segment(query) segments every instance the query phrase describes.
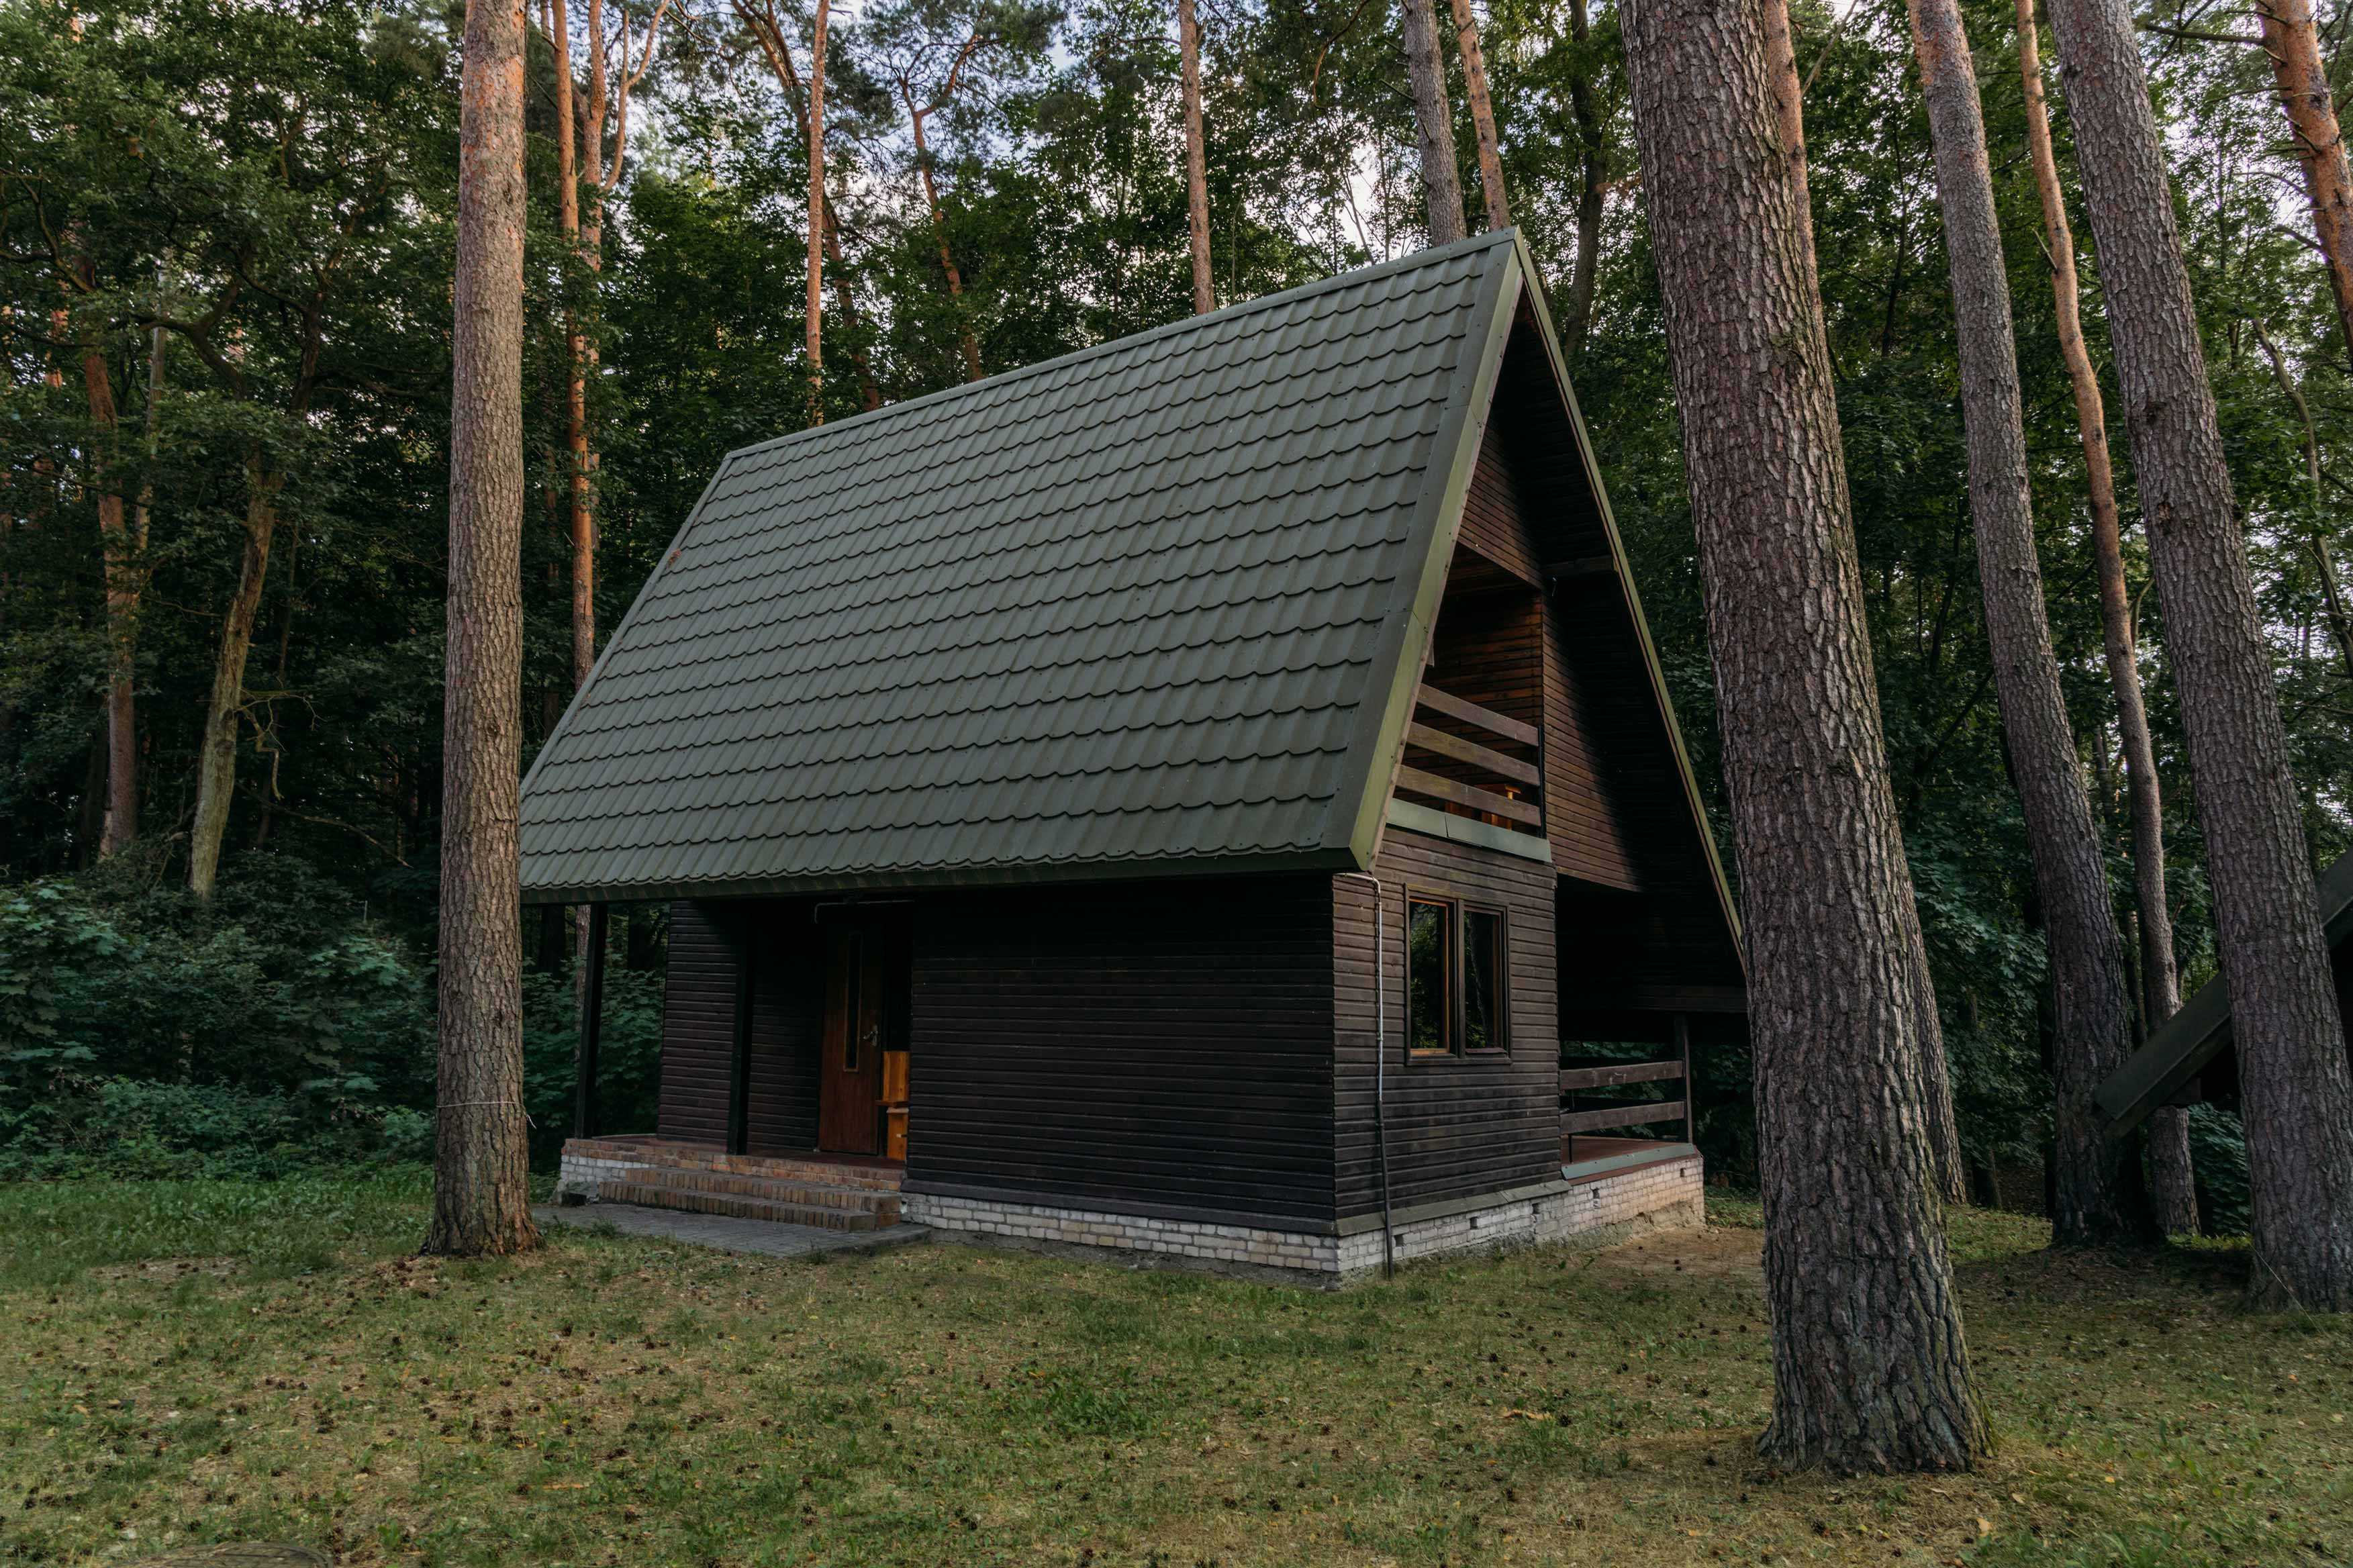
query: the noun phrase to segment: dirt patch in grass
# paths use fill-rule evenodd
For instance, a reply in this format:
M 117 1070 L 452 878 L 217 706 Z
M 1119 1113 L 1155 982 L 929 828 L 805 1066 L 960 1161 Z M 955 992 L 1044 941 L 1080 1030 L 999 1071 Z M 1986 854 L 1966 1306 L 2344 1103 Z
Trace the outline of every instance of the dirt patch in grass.
M 1769 1405 L 1770 1366 L 1748 1205 L 1709 1232 L 1652 1235 L 1601 1256 L 1551 1250 L 1409 1268 L 1395 1280 L 1330 1294 L 944 1245 L 822 1262 L 734 1258 L 645 1238 L 563 1231 L 530 1258 L 482 1264 L 416 1259 L 422 1189 L 240 1196 L 119 1186 L 100 1194 L 0 1190 L 0 1233 L 51 1214 L 45 1255 L 0 1290 L 11 1355 L 0 1359 L 0 1560 L 105 1564 L 209 1542 L 278 1538 L 331 1549 L 342 1564 L 1066 1564 L 1072 1568 L 1320 1563 L 1621 1565 L 1795 1563 L 2111 1565 L 2339 1563 L 2353 1554 L 2353 1398 L 2344 1324 L 2242 1312 L 2228 1254 L 2050 1255 L 2042 1228 L 2009 1215 L 1957 1215 L 1953 1233 L 1978 1376 L 2001 1447 L 1978 1474 L 1928 1479 L 1768 1476 L 1752 1457 Z M 124 1272 L 192 1228 L 206 1256 L 240 1260 L 235 1274 Z
M 1682 1274 L 1695 1278 L 1728 1279 L 1752 1282 L 1761 1281 L 1762 1232 L 1712 1225 L 1705 1228 L 1660 1232 L 1603 1251 L 1594 1256 L 1597 1268 L 1634 1274 Z
M 172 1283 L 195 1276 L 226 1278 L 237 1270 L 237 1260 L 227 1257 L 150 1259 L 139 1262 L 96 1267 L 90 1270 L 90 1279 L 105 1281 L 139 1279 L 150 1283 Z

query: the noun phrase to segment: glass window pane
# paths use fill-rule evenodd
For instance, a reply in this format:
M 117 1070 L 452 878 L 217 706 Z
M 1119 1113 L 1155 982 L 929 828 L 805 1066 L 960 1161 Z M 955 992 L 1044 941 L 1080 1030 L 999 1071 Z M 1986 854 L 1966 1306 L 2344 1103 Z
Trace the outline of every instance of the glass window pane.
M 1442 902 L 1414 900 L 1408 905 L 1408 987 L 1407 1028 L 1409 1047 L 1413 1051 L 1443 1052 L 1451 1048 L 1451 908 Z
M 1503 1018 L 1507 994 L 1504 972 L 1502 915 L 1493 911 L 1472 910 L 1464 913 L 1463 976 L 1464 996 L 1464 1048 L 1469 1051 L 1501 1050 L 1507 1044 Z

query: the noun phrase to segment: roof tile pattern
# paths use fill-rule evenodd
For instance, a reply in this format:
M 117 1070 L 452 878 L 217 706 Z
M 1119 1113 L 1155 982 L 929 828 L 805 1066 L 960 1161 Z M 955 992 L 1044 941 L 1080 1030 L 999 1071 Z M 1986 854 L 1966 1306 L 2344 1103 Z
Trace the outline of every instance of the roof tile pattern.
M 1410 607 L 1409 532 L 1487 276 L 1509 247 L 1474 244 L 1297 290 L 731 455 L 534 766 L 522 804 L 525 890 L 616 898 L 1084 874 L 1092 869 L 1324 850 L 1335 811 L 1353 818 L 1365 782 L 1341 777 L 1374 689 L 1372 661 L 1385 625 Z

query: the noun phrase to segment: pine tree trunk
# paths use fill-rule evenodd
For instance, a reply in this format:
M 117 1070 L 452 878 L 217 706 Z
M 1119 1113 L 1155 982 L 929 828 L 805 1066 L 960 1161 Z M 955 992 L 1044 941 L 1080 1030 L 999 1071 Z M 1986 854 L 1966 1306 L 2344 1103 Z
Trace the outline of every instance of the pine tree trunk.
M 1971 507 L 1989 647 L 2013 778 L 2021 799 L 2037 891 L 2044 912 L 2052 998 L 2057 1203 L 2052 1216 L 2056 1245 L 2110 1244 L 2132 1232 L 2124 1157 L 2138 1151 L 2109 1138 L 2094 1090 L 2131 1051 L 2130 998 L 2098 833 L 2074 745 L 2047 620 L 2036 548 L 2008 281 L 1969 45 L 1957 0 L 1909 0 L 1915 56 L 1928 113 L 1955 308 Z
M 1579 137 L 1581 183 L 1576 216 L 1574 260 L 1562 311 L 1562 329 L 1566 354 L 1573 366 L 1579 359 L 1589 328 L 1597 283 L 1600 237 L 1608 181 L 1608 144 L 1593 99 L 1592 86 L 1581 58 L 1569 75 L 1568 89 L 1571 115 Z M 1570 17 L 1572 38 L 1581 50 L 1590 37 L 1585 0 L 1572 0 Z
M 1212 279 L 1198 28 L 1194 0 L 1178 0 L 1177 10 L 1181 48 L 1190 247 L 1194 309 L 1198 315 L 1215 309 Z
M 1489 90 L 1478 24 L 1469 0 L 1452 0 L 1452 10 L 1463 67 L 1465 89 L 1476 137 L 1482 193 L 1490 230 L 1500 230 L 1512 225 L 1500 157 L 1499 139 Z
M 825 184 L 824 121 L 829 0 L 817 0 L 813 27 L 807 123 L 808 227 L 807 245 L 806 350 L 809 378 L 809 408 L 812 425 L 823 423 L 822 310 L 824 214 L 827 203 Z
M 460 1255 L 507 1254 L 537 1245 L 527 1194 L 528 1144 L 522 1102 L 518 819 L 522 659 L 521 545 L 524 493 L 521 379 L 524 230 L 523 28 L 514 0 L 469 0 L 465 29 L 455 297 L 439 953 L 438 1117 L 434 1213 L 425 1251 Z
M 836 203 L 829 193 L 825 210 L 825 254 L 840 326 L 851 335 L 847 352 L 858 378 L 861 408 L 868 413 L 880 409 L 883 402 L 868 354 L 860 339 L 860 320 L 840 240 L 840 231 Z M 977 363 L 977 347 L 967 324 L 964 337 L 974 344 L 969 361 Z
M 828 193 L 824 210 L 825 264 L 831 271 L 836 310 L 843 325 L 853 336 L 848 352 L 859 379 L 861 405 L 867 413 L 879 409 L 883 402 L 865 348 L 855 345 L 860 325 L 841 244 L 838 205 Z M 731 0 L 732 8 L 753 36 L 793 107 L 805 135 L 807 129 L 807 100 L 772 8 L 755 9 L 744 0 Z M 967 362 L 977 364 L 976 342 Z
M 234 793 L 237 741 L 243 709 L 243 679 L 249 655 L 277 521 L 276 501 L 285 478 L 255 452 L 247 458 L 248 502 L 238 581 L 223 616 L 197 766 L 197 792 L 190 840 L 189 889 L 198 900 L 208 900 L 214 891 Z
M 586 395 L 588 350 L 575 310 L 567 305 L 565 321 L 566 351 L 565 443 L 569 459 L 569 531 L 571 552 L 571 614 L 573 683 L 575 689 L 586 680 L 596 658 L 595 585 L 596 538 L 591 479 L 594 458 L 590 447 Z M 568 248 L 593 278 L 598 268 L 583 254 L 567 0 L 548 0 L 549 34 L 554 56 L 559 229 Z
M 1431 0 L 1401 0 L 1402 29 L 1409 87 L 1417 120 L 1419 163 L 1427 202 L 1429 243 L 1433 247 L 1465 237 L 1462 200 L 1450 111 L 1446 97 L 1444 67 Z
M 1986 1446 L 1948 1264 L 1936 1172 L 1922 1107 L 1923 1062 L 1935 1025 L 1880 720 L 1814 258 L 1794 62 L 1779 0 L 1628 0 L 1621 14 L 1641 173 L 1653 233 L 1712 644 L 1751 963 L 1750 1002 L 1775 1374 L 1775 1411 L 1759 1449 L 1771 1465 L 1877 1471 L 1966 1468 Z
M 2084 454 L 2105 653 L 2116 705 L 2131 826 L 2142 1011 L 2151 1035 L 2179 1009 L 2179 984 L 2168 895 L 2160 787 L 2138 669 L 2102 392 L 2083 337 L 2073 237 L 2056 169 L 2040 63 L 2034 0 L 2017 0 L 2020 64 L 2030 151 L 2042 205 L 2059 344 L 2073 393 Z M 2151 1117 L 2147 1132 L 2152 1198 L 2158 1222 L 2168 1235 L 2194 1234 L 2200 1227 L 2187 1112 L 2179 1107 L 2160 1107 Z
M 2126 0 L 2058 0 L 2052 14 L 2145 516 L 2205 839 L 2223 971 L 2231 988 L 2250 1165 L 2256 1300 L 2323 1310 L 2353 1310 L 2353 1092 L 2293 776 L 2177 232 L 2166 162 Z
M 2309 0 L 2253 0 L 2253 7 L 2299 160 L 2348 356 L 2353 358 L 2353 181 Z
M 597 538 L 592 478 L 597 461 L 589 439 L 586 389 L 591 353 L 575 307 L 567 303 L 565 313 L 567 374 L 565 408 L 565 447 L 567 455 L 572 685 L 575 691 L 586 682 L 596 659 L 595 588 Z M 554 53 L 559 229 L 570 256 L 579 262 L 591 289 L 601 279 L 601 232 L 596 254 L 590 254 L 583 240 L 575 106 L 567 0 L 544 0 L 546 27 Z M 585 937 L 591 917 L 588 905 L 575 906 L 571 916 Z M 586 1007 L 585 970 L 575 987 L 575 1011 Z M 601 91 L 594 134 L 601 138 L 603 116 Z M 601 146 L 593 160 L 601 164 Z
M 135 660 L 140 565 L 132 546 L 117 464 L 118 413 L 105 355 L 93 344 L 83 354 L 86 395 L 91 424 L 100 435 L 93 444 L 90 485 L 97 501 L 108 644 L 105 740 L 104 807 L 98 850 L 100 858 L 118 853 L 135 840 L 137 830 Z
M 2195 1236 L 2201 1228 L 2196 1192 L 2188 1110 L 2180 1106 L 2160 1106 L 2150 1115 L 2148 1137 L 2152 1193 L 2157 1222 L 2168 1236 Z
M 1949 1204 L 1963 1204 L 1968 1200 L 1967 1166 L 1959 1139 L 1947 1058 L 1932 979 L 1920 987 L 1917 1067 L 1924 1131 L 1937 1193 Z M 1917 972 L 1923 978 L 1931 976 L 1925 936 L 1915 905 L 1907 906 L 1902 916 Z
M 902 82 L 902 98 L 909 111 L 916 153 L 916 163 L 938 252 L 956 320 L 960 346 L 965 363 L 968 382 L 982 379 L 981 363 L 976 336 L 963 310 L 963 279 L 950 247 L 944 213 L 936 190 L 924 123 L 934 109 L 917 106 L 909 83 Z

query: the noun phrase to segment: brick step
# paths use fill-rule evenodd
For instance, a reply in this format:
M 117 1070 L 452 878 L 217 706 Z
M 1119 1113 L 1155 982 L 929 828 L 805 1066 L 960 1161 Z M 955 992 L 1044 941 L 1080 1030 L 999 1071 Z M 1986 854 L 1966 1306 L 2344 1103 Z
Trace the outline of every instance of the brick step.
M 839 1164 L 818 1159 L 798 1160 L 786 1156 L 748 1156 L 736 1159 L 754 1163 L 757 1168 L 733 1173 L 828 1186 L 896 1194 L 902 1185 L 903 1172 L 901 1167 Z
M 625 1181 L 607 1181 L 598 1185 L 599 1201 L 769 1221 L 844 1232 L 862 1232 L 882 1228 L 900 1221 L 898 1200 L 886 1198 L 865 1209 L 814 1205 L 775 1199 Z
M 887 1205 L 895 1212 L 898 1200 L 896 1192 L 770 1176 L 670 1168 L 651 1168 L 634 1171 L 620 1178 L 636 1185 L 762 1199 L 816 1207 L 875 1209 Z

